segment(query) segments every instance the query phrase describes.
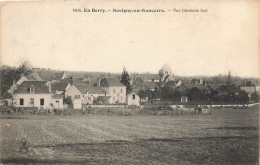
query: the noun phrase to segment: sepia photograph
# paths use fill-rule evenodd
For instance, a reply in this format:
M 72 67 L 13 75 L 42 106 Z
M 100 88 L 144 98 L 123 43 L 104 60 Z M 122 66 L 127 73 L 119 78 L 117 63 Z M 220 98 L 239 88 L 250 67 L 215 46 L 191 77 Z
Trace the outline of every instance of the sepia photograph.
M 177 165 L 224 164 L 255 165 L 259 164 L 259 118 L 260 72 L 260 0 L 223 0 L 216 1 L 192 0 L 156 0 L 152 1 L 144 0 L 107 0 L 58 0 L 54 1 L 42 0 L 32 0 L 16 1 L 0 1 L 0 164 L 138 164 L 153 165 L 170 164 Z

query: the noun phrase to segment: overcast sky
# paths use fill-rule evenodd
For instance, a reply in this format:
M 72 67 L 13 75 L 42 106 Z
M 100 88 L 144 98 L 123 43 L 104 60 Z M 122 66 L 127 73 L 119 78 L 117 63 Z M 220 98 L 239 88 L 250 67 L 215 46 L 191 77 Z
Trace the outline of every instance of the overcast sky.
M 129 72 L 146 72 L 157 73 L 164 64 L 168 64 L 172 69 L 174 74 L 182 76 L 227 74 L 230 69 L 233 75 L 259 77 L 259 20 L 256 1 L 216 1 L 208 2 L 201 0 L 204 3 L 184 1 L 169 2 L 165 1 L 152 1 L 148 4 L 144 1 L 121 2 L 117 1 L 83 2 L 22 2 L 18 3 L 13 2 L 2 6 L 1 11 L 1 63 L 14 66 L 18 64 L 22 59 L 27 59 L 36 67 L 41 67 L 64 70 L 89 71 L 121 72 L 124 65 Z M 170 10 L 175 8 L 180 9 L 207 9 L 208 13 L 176 13 L 172 12 L 158 13 L 116 13 L 110 12 L 104 13 L 79 13 L 71 12 L 73 8 L 101 8 L 109 10 L 126 8 L 124 9 L 161 9 Z

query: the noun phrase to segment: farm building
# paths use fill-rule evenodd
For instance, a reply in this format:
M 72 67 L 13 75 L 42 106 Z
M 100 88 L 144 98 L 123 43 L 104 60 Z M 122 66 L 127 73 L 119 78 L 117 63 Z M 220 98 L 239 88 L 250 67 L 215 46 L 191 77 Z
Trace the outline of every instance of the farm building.
M 135 105 L 139 106 L 140 104 L 140 98 L 136 93 L 132 92 L 130 93 L 126 96 L 126 101 L 127 105 Z

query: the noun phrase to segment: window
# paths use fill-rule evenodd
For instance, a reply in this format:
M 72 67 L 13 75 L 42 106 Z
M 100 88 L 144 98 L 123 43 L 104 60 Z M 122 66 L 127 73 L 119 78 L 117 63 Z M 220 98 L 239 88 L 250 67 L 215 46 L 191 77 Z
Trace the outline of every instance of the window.
M 40 105 L 44 105 L 44 99 L 40 99 Z
M 113 100 L 115 100 L 115 96 L 113 96 Z
M 121 102 L 122 100 L 122 95 L 121 97 Z
M 133 94 L 132 97 L 133 101 L 135 98 L 135 94 Z
M 57 103 L 59 104 L 59 101 L 57 99 L 56 102 Z
M 118 94 L 118 98 L 120 94 L 118 92 L 117 96 Z
M 20 105 L 24 105 L 24 99 L 21 98 L 20 101 Z
M 30 105 L 34 105 L 34 99 L 32 97 L 30 100 Z
M 123 89 L 121 89 L 121 93 L 123 93 Z
M 91 97 L 88 97 L 88 100 L 91 100 Z
M 113 89 L 113 93 L 115 93 L 115 89 Z
M 34 93 L 34 88 L 32 87 L 28 90 L 30 90 L 30 93 Z

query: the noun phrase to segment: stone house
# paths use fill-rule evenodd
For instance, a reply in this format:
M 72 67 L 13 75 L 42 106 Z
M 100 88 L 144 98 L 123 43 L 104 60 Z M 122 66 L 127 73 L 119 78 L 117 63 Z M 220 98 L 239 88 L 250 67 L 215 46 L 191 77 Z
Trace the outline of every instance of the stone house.
M 118 103 L 126 103 L 126 86 L 125 86 L 121 83 L 119 79 L 115 78 L 103 78 L 98 84 L 106 91 L 106 95 L 108 95 L 112 97 L 109 99 L 109 103 L 111 104 Z

